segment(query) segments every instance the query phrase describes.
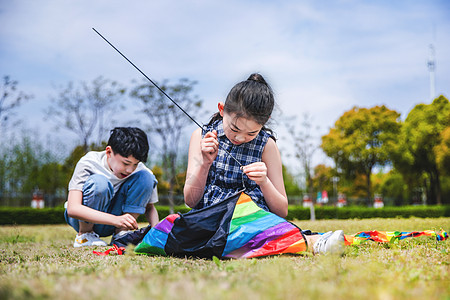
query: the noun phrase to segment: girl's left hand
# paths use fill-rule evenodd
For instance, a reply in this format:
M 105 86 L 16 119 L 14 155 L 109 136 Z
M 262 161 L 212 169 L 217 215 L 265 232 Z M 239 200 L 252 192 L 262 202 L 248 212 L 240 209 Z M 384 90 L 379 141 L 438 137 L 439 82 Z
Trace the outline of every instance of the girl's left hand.
M 256 162 L 243 167 L 243 171 L 247 176 L 250 179 L 254 181 L 260 186 L 264 185 L 269 180 L 267 176 L 267 167 L 265 163 L 263 162 Z

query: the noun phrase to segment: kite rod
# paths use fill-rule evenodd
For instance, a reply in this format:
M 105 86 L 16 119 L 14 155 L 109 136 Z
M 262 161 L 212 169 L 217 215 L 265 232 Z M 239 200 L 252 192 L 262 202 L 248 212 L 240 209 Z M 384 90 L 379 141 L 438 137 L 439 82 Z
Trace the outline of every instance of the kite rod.
M 115 50 L 125 59 L 137 70 L 148 80 L 162 93 L 185 114 L 198 126 L 201 128 L 204 128 L 194 119 L 179 105 L 162 89 L 153 81 L 142 71 L 120 51 L 102 35 L 94 28 L 91 28 L 105 41 Z
M 162 89 L 152 80 L 142 71 L 130 60 L 100 33 L 94 28 L 92 28 L 95 33 L 96 33 L 115 50 L 126 60 L 138 71 L 149 81 L 164 95 L 174 104 L 200 128 L 203 129 L 203 126 L 201 125 L 193 118 L 176 102 Z M 242 167 L 242 164 L 232 155 L 225 149 L 221 149 L 223 150 L 232 158 Z

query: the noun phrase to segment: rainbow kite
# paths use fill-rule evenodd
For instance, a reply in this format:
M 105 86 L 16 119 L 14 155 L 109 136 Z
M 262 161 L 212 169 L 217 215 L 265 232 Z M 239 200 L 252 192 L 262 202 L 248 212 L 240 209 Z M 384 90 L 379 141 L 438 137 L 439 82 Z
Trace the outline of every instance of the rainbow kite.
M 364 242 L 369 240 L 377 242 L 392 243 L 402 240 L 406 238 L 418 237 L 423 235 L 428 236 L 435 237 L 437 241 L 442 241 L 448 239 L 448 233 L 442 229 L 438 232 L 433 230 L 417 231 L 410 232 L 390 231 L 372 231 L 360 232 L 353 235 L 345 235 L 345 245 L 358 245 Z
M 181 215 L 175 214 L 167 217 L 147 233 L 140 244 L 135 248 L 135 253 L 208 258 L 215 256 L 219 258 L 247 258 L 287 253 L 300 253 L 307 250 L 305 239 L 299 227 L 272 213 L 267 212 L 257 206 L 247 194 L 239 193 L 226 200 L 205 208 L 189 212 Z
M 219 258 L 247 258 L 267 256 L 281 254 L 299 254 L 307 250 L 305 239 L 305 234 L 314 234 L 309 231 L 303 231 L 292 223 L 272 213 L 263 210 L 254 203 L 249 196 L 244 193 L 238 193 L 228 199 L 211 206 L 198 210 L 191 211 L 185 214 L 177 214 L 169 215 L 147 233 L 134 250 L 137 254 L 161 255 L 165 256 L 188 257 L 211 258 L 215 256 Z M 439 240 L 444 240 L 448 238 L 448 234 L 443 230 L 439 233 L 430 230 L 420 232 L 372 231 L 362 232 L 352 235 L 345 235 L 345 245 L 357 245 L 368 240 L 380 242 L 391 242 L 410 237 L 415 237 L 423 235 L 434 236 Z

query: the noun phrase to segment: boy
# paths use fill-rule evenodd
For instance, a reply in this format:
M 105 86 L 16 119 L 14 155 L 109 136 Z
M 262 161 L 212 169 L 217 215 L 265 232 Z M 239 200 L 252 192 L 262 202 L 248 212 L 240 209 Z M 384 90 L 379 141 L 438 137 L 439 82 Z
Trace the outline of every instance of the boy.
M 101 152 L 90 151 L 77 164 L 69 184 L 69 192 L 65 216 L 66 222 L 78 232 L 74 242 L 74 247 L 89 246 L 107 246 L 105 242 L 98 237 L 113 235 L 111 244 L 121 245 L 118 241 L 129 240 L 126 235 L 134 235 L 133 230 L 138 230 L 137 218 L 140 214 L 144 213 L 152 228 L 160 221 L 154 205 L 158 200 L 156 185 L 157 183 L 155 176 L 144 164 L 147 159 L 149 148 L 147 136 L 140 128 L 118 127 L 113 129 L 105 150 Z

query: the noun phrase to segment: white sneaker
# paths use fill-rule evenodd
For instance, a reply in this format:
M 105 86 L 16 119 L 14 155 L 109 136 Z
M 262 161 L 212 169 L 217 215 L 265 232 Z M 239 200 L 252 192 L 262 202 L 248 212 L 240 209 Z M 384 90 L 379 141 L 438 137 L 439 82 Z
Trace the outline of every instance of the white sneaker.
M 344 250 L 344 234 L 342 230 L 338 230 L 333 232 L 331 231 L 323 234 L 315 243 L 313 247 L 314 251 L 313 250 L 314 254 L 324 253 L 343 254 Z
M 107 243 L 100 239 L 98 234 L 94 232 L 89 232 L 78 235 L 77 235 L 74 242 L 74 247 L 91 246 L 107 246 Z

